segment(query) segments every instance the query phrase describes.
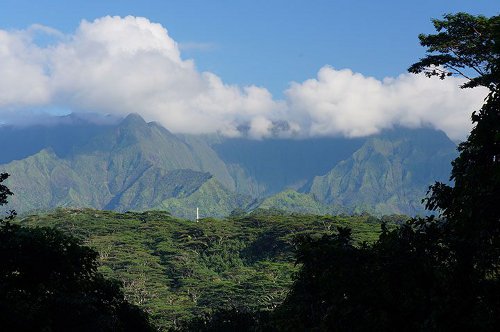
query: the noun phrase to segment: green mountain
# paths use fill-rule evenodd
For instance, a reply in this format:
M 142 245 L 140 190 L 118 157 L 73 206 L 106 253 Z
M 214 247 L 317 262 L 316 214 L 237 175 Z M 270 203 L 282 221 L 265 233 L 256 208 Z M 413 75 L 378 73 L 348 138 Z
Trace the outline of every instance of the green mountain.
M 120 119 L 109 117 L 94 117 L 82 114 L 70 114 L 68 115 L 49 118 L 42 124 L 26 126 L 16 126 L 0 125 L 0 164 L 5 164 L 15 160 L 20 160 L 31 156 L 44 149 L 49 148 L 54 151 L 56 155 L 64 157 L 68 155 L 75 146 L 81 146 L 87 142 L 90 137 L 94 137 L 102 134 L 116 126 Z
M 48 148 L 24 159 L 12 161 L 1 168 L 12 175 L 7 184 L 15 193 L 11 206 L 21 213 L 34 210 L 45 210 L 61 206 L 90 207 L 122 211 L 129 210 L 142 210 L 154 208 L 170 208 L 180 216 L 193 216 L 192 212 L 197 206 L 217 217 L 245 205 L 248 200 L 234 193 L 234 182 L 224 163 L 208 145 L 195 145 L 187 143 L 156 123 L 146 123 L 140 116 L 132 114 L 118 124 L 80 144 L 75 144 L 65 155 L 57 155 L 52 148 Z M 197 194 L 198 191 L 211 194 Z
M 421 200 L 425 195 L 429 185 L 437 181 L 448 182 L 450 162 L 456 155 L 455 144 L 448 139 L 444 133 L 429 129 L 412 130 L 408 129 L 399 129 L 386 132 L 380 135 L 369 138 L 360 149 L 355 152 L 352 156 L 339 163 L 325 175 L 315 177 L 305 191 L 313 195 L 318 201 L 328 205 L 335 204 L 349 208 L 354 212 L 360 212 L 365 211 L 381 215 L 382 214 L 400 213 L 410 215 L 425 213 Z
M 430 129 L 405 129 L 399 128 L 366 138 L 267 139 L 259 141 L 241 138 L 227 138 L 217 135 L 175 135 L 155 122 L 146 123 L 138 114 L 132 114 L 123 119 L 108 119 L 99 125 L 74 115 L 61 118 L 59 123 L 20 128 L 0 127 L 1 170 L 12 174 L 7 183 L 15 194 L 10 207 L 21 213 L 52 209 L 56 207 L 87 207 L 120 211 L 158 209 L 165 209 L 180 217 L 194 218 L 196 207 L 200 208 L 202 216 L 224 216 L 235 210 L 261 208 L 307 213 L 370 212 L 378 214 L 409 213 L 425 213 L 420 203 L 428 186 L 437 180 L 446 181 L 450 168 L 450 162 L 456 154 L 455 145 L 441 132 Z

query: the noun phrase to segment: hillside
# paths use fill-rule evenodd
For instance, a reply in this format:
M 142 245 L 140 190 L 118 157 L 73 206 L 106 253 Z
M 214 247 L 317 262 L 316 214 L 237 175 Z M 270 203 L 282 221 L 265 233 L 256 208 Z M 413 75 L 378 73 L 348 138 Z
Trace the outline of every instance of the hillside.
M 258 206 L 258 208 L 266 210 L 288 211 L 291 212 L 311 214 L 337 214 L 345 211 L 342 207 L 331 204 L 330 205 L 324 204 L 315 199 L 312 194 L 300 193 L 291 189 L 288 189 L 264 199 Z
M 421 200 L 425 195 L 429 185 L 437 181 L 448 183 L 450 162 L 456 155 L 455 146 L 443 133 L 429 129 L 410 130 L 406 129 L 400 129 L 386 132 L 381 135 L 369 138 L 360 149 L 355 152 L 351 157 L 339 163 L 330 171 L 326 175 L 315 177 L 306 192 L 312 194 L 315 199 L 327 205 L 336 204 L 349 208 L 354 212 L 366 211 L 380 215 L 390 213 L 400 213 L 410 215 L 425 213 Z
M 165 212 L 155 211 L 140 213 L 122 213 L 85 209 L 59 209 L 48 214 L 34 215 L 20 219 L 21 224 L 31 226 L 53 226 L 75 236 L 98 251 L 101 264 L 100 271 L 108 277 L 123 281 L 125 292 L 129 300 L 150 312 L 155 323 L 162 328 L 177 327 L 194 318 L 221 308 L 234 308 L 256 310 L 270 310 L 282 302 L 292 281 L 292 275 L 299 269 L 295 264 L 293 238 L 302 234 L 317 236 L 334 233 L 337 226 L 351 226 L 357 243 L 375 241 L 380 231 L 380 221 L 370 216 L 346 217 L 270 214 L 263 212 L 220 220 L 216 219 L 204 219 L 198 223 L 175 218 Z

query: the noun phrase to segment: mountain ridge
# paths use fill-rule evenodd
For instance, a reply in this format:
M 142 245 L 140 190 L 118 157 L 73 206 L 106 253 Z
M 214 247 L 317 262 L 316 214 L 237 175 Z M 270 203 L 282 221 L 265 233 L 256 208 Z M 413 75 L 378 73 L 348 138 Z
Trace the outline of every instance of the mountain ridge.
M 402 213 L 406 214 L 425 213 L 425 209 L 421 203 L 429 185 L 436 181 L 448 182 L 449 172 L 444 171 L 449 162 L 456 157 L 455 145 L 450 141 L 443 140 L 443 133 L 427 129 L 418 131 L 403 130 L 402 132 L 390 131 L 379 136 L 368 139 L 364 145 L 349 158 L 341 162 L 325 175 L 315 177 L 310 185 L 308 192 L 321 202 L 325 204 L 337 203 L 341 205 L 354 207 L 354 212 L 368 211 L 377 214 Z
M 9 156 L 30 156 L 5 161 L 0 167 L 13 175 L 7 183 L 15 193 L 12 206 L 20 212 L 49 209 L 61 206 L 87 207 L 123 211 L 130 210 L 169 209 L 178 216 L 191 218 L 196 205 L 217 218 L 226 215 L 235 209 L 269 208 L 290 210 L 295 212 L 336 213 L 340 211 L 356 212 L 367 211 L 377 214 L 405 213 L 410 214 L 425 213 L 420 203 L 427 186 L 449 174 L 450 162 L 456 154 L 455 145 L 441 132 L 430 129 L 412 129 L 396 128 L 377 135 L 352 140 L 338 137 L 301 140 L 272 139 L 259 141 L 217 136 L 176 135 L 154 122 L 146 122 L 139 114 L 132 114 L 114 124 L 97 125 L 85 120 L 71 119 L 69 126 L 55 125 L 46 130 L 38 126 L 25 143 L 19 142 L 21 147 L 38 138 L 40 150 L 32 154 L 33 146 Z M 7 137 L 9 133 L 21 140 L 23 134 L 30 133 L 28 129 L 0 128 L 0 136 Z M 9 147 L 9 140 L 0 142 L 1 149 Z M 86 127 L 88 136 L 82 139 Z M 57 139 L 65 141 L 63 148 Z M 78 128 L 72 135 L 71 128 Z

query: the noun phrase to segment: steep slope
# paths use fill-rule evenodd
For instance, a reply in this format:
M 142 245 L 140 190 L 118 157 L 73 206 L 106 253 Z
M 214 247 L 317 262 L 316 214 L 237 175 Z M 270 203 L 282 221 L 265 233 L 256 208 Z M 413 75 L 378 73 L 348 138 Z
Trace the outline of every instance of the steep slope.
M 207 146 L 191 146 L 163 127 L 153 122 L 147 124 L 138 114 L 130 114 L 116 128 L 94 138 L 87 144 L 75 150 L 75 157 L 78 158 L 91 156 L 96 157 L 100 160 L 107 160 L 109 174 L 114 177 L 111 190 L 124 190 L 133 180 L 137 178 L 147 169 L 152 166 L 156 166 L 166 170 L 183 169 L 190 169 L 213 174 L 221 183 L 229 189 L 234 189 L 234 183 L 223 162 L 214 157 L 215 153 Z
M 177 216 L 189 219 L 194 219 L 196 215 L 195 210 L 199 208 L 202 216 L 219 217 L 226 216 L 236 208 L 245 208 L 250 202 L 250 197 L 236 194 L 223 186 L 209 173 L 198 172 L 184 169 L 168 171 L 157 168 L 150 168 L 131 186 L 114 198 L 105 208 L 118 211 L 134 210 L 138 211 L 152 209 L 165 210 Z
M 158 206 L 165 200 L 172 197 L 181 198 L 185 198 L 192 194 L 201 187 L 204 183 L 212 178 L 211 174 L 182 169 L 180 170 L 167 171 L 156 167 L 152 167 L 147 170 L 129 187 L 111 200 L 106 207 L 106 209 L 122 211 L 131 209 L 138 210 L 142 210 Z
M 14 161 L 9 164 L 2 167 L 2 171 L 5 171 L 12 175 L 7 181 L 7 185 L 15 194 L 10 201 L 9 208 L 15 209 L 19 212 L 38 210 L 44 210 L 49 207 L 62 206 L 74 206 L 78 207 L 91 206 L 99 206 L 100 197 L 100 192 L 93 190 L 92 186 L 73 169 L 70 164 L 59 159 L 52 150 L 43 150 L 38 153 L 25 159 L 18 161 Z
M 89 207 L 122 211 L 129 210 L 168 209 L 177 215 L 192 218 L 196 207 L 201 208 L 204 216 L 222 216 L 237 208 L 264 208 L 313 213 L 358 212 L 367 211 L 379 214 L 406 213 L 411 214 L 424 212 L 420 202 L 428 186 L 436 180 L 447 181 L 451 162 L 455 155 L 455 146 L 443 133 L 430 129 L 395 129 L 372 137 L 356 139 L 336 138 L 320 138 L 303 140 L 285 139 L 269 139 L 258 141 L 239 138 L 225 138 L 218 135 L 175 135 L 154 122 L 146 123 L 139 115 L 131 114 L 124 119 L 109 121 L 102 126 L 74 116 L 63 117 L 62 122 L 53 125 L 21 128 L 0 127 L 0 146 L 6 150 L 0 170 L 12 174 L 7 185 L 16 193 L 11 206 L 21 213 L 34 210 L 45 210 L 60 206 Z M 10 143 L 10 136 L 18 141 Z M 11 144 L 19 149 L 8 149 Z
M 168 198 L 176 198 L 175 204 L 177 211 L 186 211 L 196 204 L 213 205 L 212 210 L 229 211 L 242 206 L 234 204 L 244 203 L 240 196 L 233 193 L 234 183 L 225 165 L 208 145 L 191 145 L 155 123 L 146 123 L 140 116 L 132 114 L 115 126 L 111 126 L 99 131 L 86 142 L 68 137 L 74 144 L 63 154 L 57 155 L 52 148 L 45 149 L 29 157 L 2 165 L 2 169 L 12 175 L 7 185 L 17 194 L 11 205 L 21 213 L 33 210 L 45 210 L 60 206 L 89 207 L 120 210 L 141 210 L 161 207 Z M 208 197 L 195 196 L 188 198 L 198 190 L 204 190 Z M 207 191 L 206 186 L 213 187 L 215 194 L 210 195 Z M 222 214 L 215 213 L 214 217 Z
M 325 204 L 336 204 L 351 208 L 354 212 L 366 211 L 378 214 L 401 213 L 412 215 L 419 213 L 425 213 L 421 200 L 425 195 L 428 186 L 438 180 L 446 182 L 449 176 L 450 162 L 456 155 L 456 145 L 448 139 L 444 133 L 429 129 L 410 130 L 405 128 L 386 132 L 381 135 L 372 137 L 357 151 L 349 158 L 341 162 L 325 175 L 316 177 L 305 191 L 310 193 L 317 199 Z

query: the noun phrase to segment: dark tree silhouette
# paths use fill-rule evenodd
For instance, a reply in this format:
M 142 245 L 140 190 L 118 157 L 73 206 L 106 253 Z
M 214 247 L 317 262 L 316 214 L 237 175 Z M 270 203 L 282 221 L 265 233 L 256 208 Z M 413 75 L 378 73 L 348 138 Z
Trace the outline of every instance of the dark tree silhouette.
M 0 330 L 5 331 L 151 331 L 152 327 L 149 323 L 147 315 L 137 307 L 126 301 L 118 283 L 106 279 L 97 272 L 97 253 L 92 249 L 82 246 L 78 240 L 51 228 L 29 228 L 21 226 L 10 220 L 0 222 Z M 0 205 L 6 204 L 8 195 L 13 195 L 6 186 L 0 185 Z M 0 183 L 9 176 L 3 172 L 0 177 Z
M 421 45 L 427 48 L 427 55 L 411 66 L 408 70 L 413 73 L 425 73 L 428 77 L 437 76 L 442 79 L 451 76 L 461 76 L 467 80 L 461 87 L 468 88 L 479 86 L 484 86 L 492 90 L 497 89 L 499 80 L 498 64 L 499 54 L 499 43 L 498 26 L 500 22 L 499 15 L 488 18 L 480 15 L 476 16 L 465 13 L 444 15 L 444 20 L 434 19 L 433 24 L 438 33 L 427 35 L 423 34 L 419 35 Z
M 444 20 L 434 20 L 434 24 L 439 33 L 435 35 L 420 35 L 421 44 L 427 47 L 428 55 L 411 67 L 409 71 L 418 72 L 434 73 L 436 66 L 451 70 L 447 73 L 458 74 L 468 79 L 463 87 L 485 86 L 490 90 L 482 109 L 472 114 L 473 128 L 467 140 L 459 145 L 460 156 L 452 163 L 451 179 L 454 183 L 453 187 L 438 182 L 431 187 L 426 202 L 427 209 L 438 211 L 447 222 L 450 244 L 457 253 L 460 261 L 460 275 L 469 275 L 472 279 L 478 272 L 480 279 L 489 276 L 499 278 L 500 248 L 500 166 L 500 15 L 489 18 L 460 13 L 455 15 L 446 15 Z
M 9 195 L 10 196 L 14 194 L 10 191 L 10 190 L 6 185 L 2 184 L 9 176 L 9 174 L 7 173 L 0 173 L 0 206 L 7 204 Z M 8 222 L 8 220 L 12 220 L 17 214 L 14 210 L 9 210 L 8 213 L 7 217 L 5 218 Z M 0 221 L 4 219 L 0 218 Z
M 7 204 L 8 200 L 8 196 L 13 195 L 13 194 L 9 189 L 8 187 L 1 183 L 4 181 L 9 177 L 9 174 L 7 173 L 0 173 L 0 205 L 4 205 Z

